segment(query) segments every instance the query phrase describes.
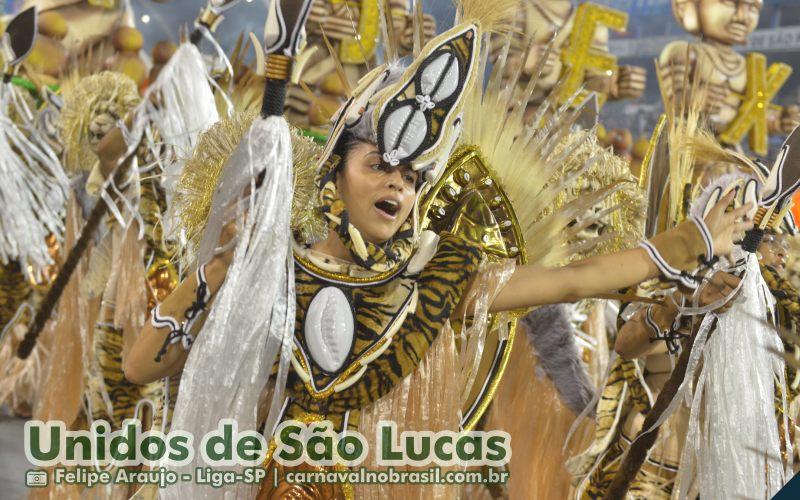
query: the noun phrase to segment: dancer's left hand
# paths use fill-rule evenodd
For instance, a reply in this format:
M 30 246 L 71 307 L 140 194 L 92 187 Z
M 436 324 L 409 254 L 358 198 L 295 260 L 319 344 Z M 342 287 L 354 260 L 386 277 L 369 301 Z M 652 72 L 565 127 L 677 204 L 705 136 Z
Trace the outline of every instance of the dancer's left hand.
M 730 211 L 725 212 L 735 196 L 735 191 L 732 191 L 720 200 L 705 217 L 704 221 L 710 232 L 713 240 L 714 252 L 716 256 L 725 256 L 731 253 L 735 242 L 743 239 L 745 232 L 753 228 L 753 222 L 742 218 L 752 207 L 752 203 L 748 203 Z

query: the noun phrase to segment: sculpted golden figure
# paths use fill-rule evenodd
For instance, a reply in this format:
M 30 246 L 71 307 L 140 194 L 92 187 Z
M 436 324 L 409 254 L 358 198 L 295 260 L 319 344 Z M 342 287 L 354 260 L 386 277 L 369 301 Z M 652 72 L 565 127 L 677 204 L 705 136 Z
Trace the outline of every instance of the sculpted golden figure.
M 40 14 L 48 13 L 57 14 L 64 19 L 69 29 L 61 42 L 74 54 L 107 38 L 119 27 L 126 24 L 126 15 L 125 2 L 121 0 L 23 0 L 22 9 L 35 5 Z
M 354 88 L 359 79 L 367 73 L 368 69 L 377 65 L 375 57 L 378 37 L 380 33 L 379 0 L 318 0 L 313 3 L 306 28 L 308 37 L 305 52 L 308 58 L 301 75 L 301 86 L 292 86 L 287 91 L 287 119 L 298 127 L 326 129 L 332 115 L 345 100 L 349 88 Z M 436 35 L 435 19 L 430 15 L 409 10 L 409 0 L 390 0 L 385 3 L 391 12 L 392 24 L 390 28 L 401 56 L 413 52 L 415 35 L 420 37 L 419 48 Z M 412 27 L 414 15 L 421 17 L 422 33 L 414 33 Z M 342 82 L 335 59 L 339 60 L 347 82 Z M 333 58 L 325 42 L 326 36 L 336 57 Z
M 646 69 L 634 66 L 618 66 L 608 50 L 609 28 L 620 30 L 625 28 L 628 19 L 624 13 L 592 4 L 575 5 L 571 0 L 525 0 L 520 2 L 516 23 L 520 29 L 512 38 L 509 53 L 508 73 L 513 74 L 521 65 L 522 71 L 521 85 L 526 85 L 529 80 L 536 77 L 540 62 L 546 57 L 541 74 L 529 102 L 529 110 L 535 109 L 551 93 L 562 78 L 570 78 L 569 71 L 575 71 L 574 80 L 560 87 L 561 100 L 565 101 L 582 85 L 601 96 L 601 100 L 636 99 L 644 93 L 646 81 Z M 496 37 L 492 43 L 493 58 L 498 58 L 506 40 Z M 547 47 L 552 39 L 553 43 L 552 49 L 548 54 Z M 593 30 L 594 35 L 590 38 L 585 35 Z
M 705 111 L 710 125 L 724 143 L 737 144 L 749 133 L 751 147 L 757 154 L 766 154 L 767 134 L 786 134 L 800 121 L 800 107 L 790 106 L 782 109 L 769 103 L 791 73 L 791 68 L 782 64 L 774 64 L 767 69 L 765 56 L 754 52 L 745 56 L 736 52 L 734 47 L 746 45 L 748 35 L 756 28 L 764 0 L 672 0 L 674 15 L 683 28 L 700 39 L 690 42 L 680 41 L 667 44 L 659 58 L 659 65 L 664 85 L 665 99 L 669 101 L 691 85 L 693 78 L 700 78 L 707 87 L 708 97 L 705 101 Z

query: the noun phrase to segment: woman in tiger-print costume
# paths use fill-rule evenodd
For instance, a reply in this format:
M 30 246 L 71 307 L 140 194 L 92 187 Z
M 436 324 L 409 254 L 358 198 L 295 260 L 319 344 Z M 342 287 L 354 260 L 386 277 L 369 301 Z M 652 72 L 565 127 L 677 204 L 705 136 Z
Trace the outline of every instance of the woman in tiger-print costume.
M 775 321 L 783 330 L 796 334 L 800 318 L 800 294 L 787 278 L 786 272 L 790 246 L 789 238 L 793 236 L 768 232 L 760 244 L 758 252 L 762 276 L 776 301 L 775 314 Z M 798 465 L 798 448 L 796 442 L 796 423 L 800 418 L 800 371 L 792 363 L 786 363 L 786 404 L 787 408 L 783 409 L 783 400 L 780 388 L 776 383 L 776 409 L 778 414 L 782 415 L 784 411 L 788 411 L 787 415 L 790 425 L 790 435 L 795 443 L 794 450 L 795 456 L 793 461 L 796 473 Z M 800 345 L 784 340 L 784 349 L 786 354 L 796 359 L 800 358 Z
M 441 346 L 435 341 L 453 333 L 452 324 L 470 316 L 469 324 L 484 321 L 488 313 L 517 310 L 540 304 L 570 301 L 635 284 L 660 274 L 648 251 L 637 249 L 591 258 L 553 270 L 526 264 L 515 268 L 504 263 L 481 267 L 491 250 L 489 231 L 468 231 L 460 210 L 487 210 L 469 220 L 492 221 L 491 203 L 456 203 L 452 212 L 443 214 L 435 230 L 420 234 L 416 205 L 448 158 L 459 130 L 461 100 L 477 79 L 480 49 L 480 25 L 466 21 L 432 40 L 409 67 L 389 66 L 375 69 L 359 83 L 358 94 L 344 104 L 317 165 L 318 209 L 329 230 L 322 239 L 308 241 L 292 237 L 294 315 L 291 365 L 279 418 L 306 421 L 330 420 L 336 433 L 356 426 L 368 407 L 395 396 L 401 405 L 437 406 L 438 401 L 392 393 L 410 379 L 422 385 L 430 381 L 416 376 L 428 369 L 426 355 Z M 158 306 L 125 361 L 126 378 L 141 384 L 184 369 L 195 335 L 215 335 L 223 327 L 219 317 L 208 311 L 224 301 L 212 302 L 237 280 L 244 280 L 240 250 L 232 248 L 238 229 L 230 222 L 212 243 L 219 251 Z M 706 246 L 700 232 L 691 221 L 652 239 L 652 249 L 677 267 L 692 267 Z M 725 212 L 721 203 L 705 221 L 718 254 L 730 253 L 734 233 L 750 227 L 748 222 L 736 222 L 745 211 Z M 261 498 L 338 498 L 349 495 L 345 490 L 323 491 L 316 485 L 289 485 L 281 482 L 277 489 L 264 485 Z M 255 122 L 235 154 L 250 150 L 261 128 L 269 125 L 273 117 Z M 445 390 L 427 397 L 444 399 L 465 389 L 442 382 Z M 186 403 L 194 400 L 182 387 L 178 398 Z M 211 372 L 216 368 L 206 365 L 201 370 Z M 225 169 L 238 168 L 230 160 Z M 463 192 L 462 200 L 476 193 Z M 240 361 L 219 359 L 222 364 Z
M 157 177 L 150 176 L 140 182 L 141 196 L 139 209 L 144 225 L 143 255 L 133 257 L 141 260 L 140 265 L 151 265 L 137 281 L 129 282 L 126 276 L 121 277 L 114 271 L 104 294 L 99 317 L 94 331 L 94 350 L 102 383 L 100 387 L 93 385 L 100 382 L 99 377 L 90 384 L 92 419 L 104 419 L 110 422 L 112 429 L 118 429 L 126 418 L 143 418 L 162 429 L 168 425 L 171 409 L 177 397 L 178 381 L 177 377 L 168 378 L 143 385 L 133 384 L 125 379 L 122 367 L 123 354 L 125 350 L 125 320 L 119 321 L 115 315 L 116 302 L 131 295 L 123 295 L 120 287 L 133 289 L 136 294 L 147 301 L 137 304 L 146 308 L 137 314 L 149 313 L 158 301 L 163 299 L 175 285 L 175 270 L 163 234 L 160 215 L 167 209 L 164 194 Z M 149 401 L 149 408 L 137 414 L 137 406 L 144 400 Z M 108 220 L 111 231 L 119 230 L 116 221 Z M 123 245 L 131 245 L 130 238 L 122 238 Z M 122 283 L 116 284 L 122 278 Z

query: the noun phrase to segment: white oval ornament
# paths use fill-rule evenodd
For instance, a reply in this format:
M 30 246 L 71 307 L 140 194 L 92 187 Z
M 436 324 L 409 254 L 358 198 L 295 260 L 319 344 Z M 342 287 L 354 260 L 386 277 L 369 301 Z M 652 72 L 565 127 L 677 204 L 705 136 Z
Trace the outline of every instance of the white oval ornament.
M 326 287 L 319 291 L 310 303 L 306 316 L 304 326 L 305 340 L 313 360 L 326 372 L 335 372 L 343 365 L 350 351 L 354 336 L 354 320 L 352 310 L 346 296 L 340 289 L 333 287 Z
M 458 59 L 451 52 L 447 52 L 440 55 L 432 62 L 423 69 L 420 81 L 421 92 L 426 95 L 430 95 L 432 100 L 437 103 L 442 101 L 453 95 L 457 89 L 460 76 L 460 71 Z
M 386 119 L 384 127 L 384 149 L 387 153 L 396 150 L 403 152 L 397 155 L 397 159 L 401 163 L 422 144 L 428 133 L 428 125 L 424 114 L 411 104 L 405 104 L 392 111 Z

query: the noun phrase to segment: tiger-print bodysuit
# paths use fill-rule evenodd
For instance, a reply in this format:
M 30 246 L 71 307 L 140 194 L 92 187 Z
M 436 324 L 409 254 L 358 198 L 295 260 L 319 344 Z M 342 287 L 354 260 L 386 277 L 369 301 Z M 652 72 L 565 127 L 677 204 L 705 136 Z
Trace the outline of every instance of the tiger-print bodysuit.
M 113 430 L 119 428 L 124 420 L 134 417 L 136 405 L 142 398 L 152 401 L 155 413 L 146 416 L 154 422 L 161 422 L 165 416 L 168 423 L 171 418 L 171 412 L 177 397 L 179 377 L 172 377 L 143 385 L 133 384 L 125 378 L 122 367 L 123 337 L 122 329 L 113 326 L 113 315 L 114 301 L 104 295 L 103 304 L 95 329 L 94 340 L 94 349 L 102 377 L 103 386 L 109 397 L 109 401 L 103 401 L 102 391 L 95 387 L 90 387 L 89 394 L 92 405 L 92 418 L 108 420 Z M 161 215 L 166 209 L 166 201 L 163 188 L 159 184 L 158 178 L 150 178 L 141 181 L 141 197 L 139 209 L 143 221 L 146 247 L 144 258 L 145 265 L 149 262 L 169 261 L 172 256 L 170 249 L 166 248 L 162 234 Z M 128 283 L 129 286 L 147 287 L 148 276 L 143 276 L 139 283 Z M 152 291 L 149 291 L 149 307 L 153 307 L 157 298 Z
M 412 274 L 405 268 L 394 276 L 371 284 L 337 281 L 316 274 L 296 254 L 295 265 L 296 299 L 295 356 L 301 358 L 311 377 L 310 382 L 304 382 L 295 369 L 289 375 L 286 392 L 290 402 L 282 418 L 303 420 L 309 414 L 331 420 L 336 428 L 341 429 L 347 413 L 347 428 L 358 428 L 360 409 L 386 394 L 400 381 L 414 370 L 458 304 L 468 284 L 477 271 L 483 256 L 480 248 L 455 235 L 444 233 L 433 256 L 418 275 Z M 336 373 L 325 372 L 313 359 L 307 345 L 304 328 L 307 312 L 314 297 L 322 288 L 335 286 L 347 297 L 354 316 L 354 340 L 344 363 Z M 346 389 L 337 392 L 332 388 L 357 372 L 362 367 L 358 362 L 383 347 L 385 351 L 367 364 L 362 376 Z M 407 315 L 398 328 L 391 323 L 407 309 Z M 387 336 L 391 337 L 388 347 L 383 345 Z M 417 306 L 412 309 L 415 297 Z

